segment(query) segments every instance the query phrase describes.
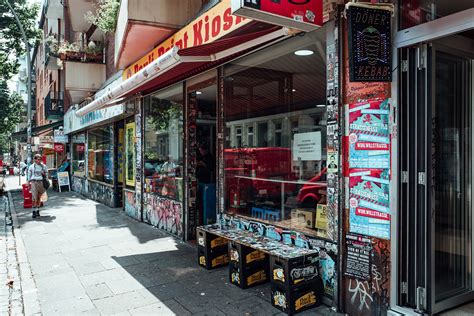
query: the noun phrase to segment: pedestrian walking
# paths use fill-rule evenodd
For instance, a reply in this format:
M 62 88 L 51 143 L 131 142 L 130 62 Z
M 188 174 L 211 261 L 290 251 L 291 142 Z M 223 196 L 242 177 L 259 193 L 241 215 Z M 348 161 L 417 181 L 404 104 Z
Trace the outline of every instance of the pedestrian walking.
M 34 157 L 34 163 L 29 166 L 27 178 L 31 187 L 33 212 L 32 217 L 35 218 L 40 216 L 39 211 L 41 204 L 41 196 L 45 193 L 46 189 L 43 184 L 43 179 L 46 179 L 47 172 L 47 168 L 41 161 L 41 155 L 37 154 Z

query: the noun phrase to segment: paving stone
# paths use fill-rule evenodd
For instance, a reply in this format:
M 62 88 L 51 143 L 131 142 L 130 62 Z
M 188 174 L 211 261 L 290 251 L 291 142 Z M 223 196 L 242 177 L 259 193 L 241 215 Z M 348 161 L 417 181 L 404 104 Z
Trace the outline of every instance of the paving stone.
M 100 283 L 102 284 L 98 284 L 92 285 L 86 288 L 87 296 L 88 294 L 89 298 L 93 300 L 108 297 L 115 295 L 105 283 Z
M 106 314 L 113 314 L 127 311 L 127 310 L 136 308 L 144 306 L 148 303 L 145 299 L 140 293 L 134 291 L 121 294 L 110 297 L 94 300 L 93 301 L 94 304 L 101 313 Z

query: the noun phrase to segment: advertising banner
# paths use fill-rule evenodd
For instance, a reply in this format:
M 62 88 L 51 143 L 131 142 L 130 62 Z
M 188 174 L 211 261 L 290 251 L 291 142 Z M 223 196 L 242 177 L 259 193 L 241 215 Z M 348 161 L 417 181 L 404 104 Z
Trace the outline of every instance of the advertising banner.
M 350 195 L 349 199 L 350 211 L 350 232 L 386 239 L 390 239 L 390 221 L 389 174 L 387 169 L 351 169 L 349 180 L 349 189 Z
M 323 0 L 281 0 L 277 1 L 273 0 L 232 0 L 232 13 L 236 15 L 273 24 L 289 27 L 309 32 L 314 30 L 323 25 Z
M 381 101 L 380 100 L 349 104 L 349 168 L 375 168 L 390 169 L 390 142 L 388 121 L 389 119 L 389 104 L 388 100 Z

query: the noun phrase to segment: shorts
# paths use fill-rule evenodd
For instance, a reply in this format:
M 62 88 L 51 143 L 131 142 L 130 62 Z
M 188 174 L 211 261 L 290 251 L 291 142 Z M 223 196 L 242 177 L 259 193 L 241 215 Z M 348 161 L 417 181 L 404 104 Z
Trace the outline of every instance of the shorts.
M 36 201 L 36 198 L 40 199 L 42 194 L 46 191 L 43 186 L 42 181 L 43 180 L 34 180 L 32 181 L 31 182 L 31 189 L 32 197 L 33 201 Z

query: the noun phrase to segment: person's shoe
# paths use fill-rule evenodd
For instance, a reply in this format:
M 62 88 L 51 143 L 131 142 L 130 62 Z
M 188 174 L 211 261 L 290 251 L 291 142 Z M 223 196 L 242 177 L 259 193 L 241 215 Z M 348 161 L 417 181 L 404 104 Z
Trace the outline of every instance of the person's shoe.
M 40 212 L 38 209 L 36 212 L 36 216 L 39 217 L 40 217 Z
M 34 211 L 33 209 L 32 218 L 36 218 L 37 217 L 35 209 Z

